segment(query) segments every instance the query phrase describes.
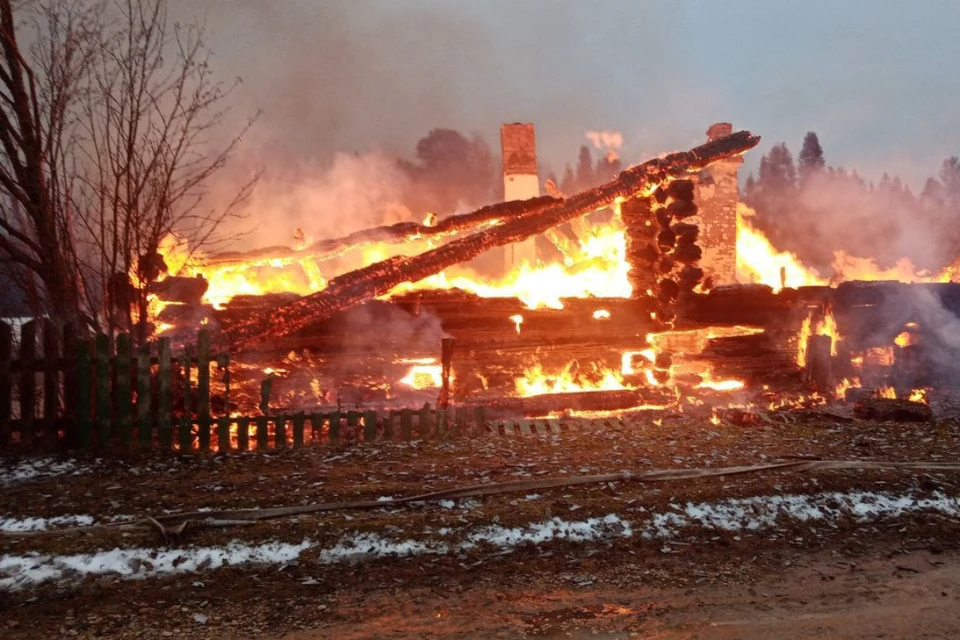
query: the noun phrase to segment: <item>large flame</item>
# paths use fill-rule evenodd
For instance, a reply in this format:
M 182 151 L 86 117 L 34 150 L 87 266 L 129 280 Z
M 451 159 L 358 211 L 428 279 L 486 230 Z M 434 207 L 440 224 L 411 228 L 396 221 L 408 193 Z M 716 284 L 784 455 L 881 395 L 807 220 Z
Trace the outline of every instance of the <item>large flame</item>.
M 737 258 L 737 279 L 742 283 L 765 284 L 778 291 L 784 287 L 796 288 L 800 286 L 821 285 L 826 283 L 815 270 L 807 267 L 792 253 L 778 251 L 764 234 L 753 226 L 752 221 L 755 211 L 742 203 L 737 204 L 737 236 L 736 240 Z

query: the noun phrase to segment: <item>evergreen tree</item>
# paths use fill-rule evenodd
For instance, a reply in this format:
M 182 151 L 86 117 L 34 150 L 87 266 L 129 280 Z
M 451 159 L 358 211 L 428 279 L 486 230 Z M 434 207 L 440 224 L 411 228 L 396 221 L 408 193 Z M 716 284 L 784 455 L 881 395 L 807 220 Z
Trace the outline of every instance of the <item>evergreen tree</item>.
M 945 160 L 942 164 L 940 174 L 940 179 L 943 189 L 943 195 L 945 200 L 951 208 L 957 209 L 960 205 L 960 158 L 955 156 Z
M 559 188 L 564 195 L 570 195 L 576 192 L 576 183 L 574 173 L 570 164 L 567 162 L 563 176 L 559 184 Z
M 804 138 L 802 148 L 798 159 L 799 163 L 799 172 L 800 186 L 803 187 L 812 175 L 822 170 L 825 166 L 824 154 L 816 133 L 811 131 L 807 133 Z
M 576 174 L 576 185 L 578 191 L 588 189 L 594 186 L 595 178 L 592 155 L 589 148 L 585 145 L 582 145 L 579 152 Z
M 797 173 L 793 158 L 785 143 L 779 143 L 773 147 L 761 162 L 758 182 L 765 195 L 776 197 L 790 197 L 792 191 L 796 189 Z

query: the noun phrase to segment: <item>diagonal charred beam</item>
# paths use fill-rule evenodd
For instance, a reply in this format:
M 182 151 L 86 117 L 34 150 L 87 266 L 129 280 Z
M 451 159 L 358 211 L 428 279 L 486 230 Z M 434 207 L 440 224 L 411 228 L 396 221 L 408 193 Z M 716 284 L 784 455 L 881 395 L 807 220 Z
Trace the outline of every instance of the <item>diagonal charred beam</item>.
M 611 182 L 573 196 L 564 202 L 531 212 L 525 210 L 506 222 L 412 257 L 397 256 L 332 279 L 326 289 L 251 318 L 226 329 L 223 336 L 235 350 L 245 350 L 273 337 L 286 335 L 311 323 L 328 318 L 337 311 L 387 293 L 401 283 L 419 281 L 453 265 L 467 261 L 493 248 L 521 241 L 609 204 L 615 200 L 650 190 L 672 179 L 698 172 L 713 162 L 743 153 L 758 144 L 759 138 L 746 130 L 709 142 L 689 151 L 675 153 L 627 169 Z
M 356 248 L 376 243 L 402 243 L 429 237 L 441 237 L 470 230 L 505 219 L 510 219 L 521 213 L 535 212 L 563 202 L 560 198 L 544 196 L 527 200 L 506 202 L 483 207 L 468 213 L 450 216 L 430 225 L 413 222 L 402 222 L 358 231 L 339 238 L 318 241 L 303 249 L 296 249 L 284 246 L 272 246 L 245 252 L 225 252 L 209 256 L 203 261 L 206 266 L 247 263 L 251 261 L 277 259 L 308 259 L 323 260 L 336 257 Z

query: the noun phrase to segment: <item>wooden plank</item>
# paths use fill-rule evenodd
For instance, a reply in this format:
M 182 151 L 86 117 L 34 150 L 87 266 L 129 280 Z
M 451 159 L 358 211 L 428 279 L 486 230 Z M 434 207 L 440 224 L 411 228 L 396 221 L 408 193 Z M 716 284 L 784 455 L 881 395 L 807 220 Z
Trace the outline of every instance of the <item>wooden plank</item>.
M 43 416 L 47 424 L 43 431 L 42 440 L 44 448 L 51 450 L 57 447 L 59 443 L 57 420 L 60 414 L 60 376 L 58 363 L 59 355 L 59 331 L 55 324 L 48 319 L 43 319 L 43 350 L 45 364 L 43 394 L 43 403 L 44 407 Z
M 156 419 L 158 427 L 158 436 L 161 449 L 167 451 L 171 450 L 173 441 L 172 432 L 173 419 L 172 404 L 172 378 L 171 343 L 169 338 L 160 338 L 158 345 L 157 399 L 157 414 Z
M 224 387 L 223 398 L 223 411 L 224 415 L 230 415 L 230 390 L 231 376 L 229 367 L 230 361 L 229 354 L 219 354 L 217 358 L 218 369 L 222 372 L 222 383 Z
M 138 440 L 141 449 L 148 450 L 152 448 L 153 440 L 154 413 L 152 409 L 152 374 L 150 362 L 151 356 L 149 343 L 140 346 L 137 356 L 137 370 L 136 374 L 137 396 L 137 403 L 136 407 Z
M 123 333 L 116 336 L 115 384 L 113 390 L 116 418 L 117 436 L 122 447 L 128 447 L 130 443 L 132 427 L 132 409 L 133 411 L 131 376 L 131 342 L 129 334 Z
M 185 415 L 189 416 L 192 415 L 195 409 L 195 401 L 191 379 L 193 366 L 193 359 L 192 355 L 193 347 L 189 344 L 185 346 L 185 351 L 183 355 L 177 359 L 180 368 L 178 369 L 181 373 L 183 406 Z
M 309 417 L 311 428 L 311 433 L 312 435 L 311 442 L 320 443 L 323 441 L 323 426 L 326 419 L 325 414 L 317 413 L 312 413 Z
M 347 432 L 350 439 L 358 439 L 358 433 L 357 429 L 360 419 L 360 414 L 356 411 L 348 411 L 346 417 L 346 424 L 348 428 Z
M 294 415 L 292 420 L 293 428 L 293 447 L 302 447 L 304 444 L 304 434 L 306 417 L 304 413 L 299 413 Z
M 78 337 L 76 325 L 68 324 L 63 328 L 62 345 L 62 353 L 64 362 L 62 366 L 63 374 L 63 390 L 64 410 L 63 415 L 67 418 L 64 422 L 66 445 L 71 448 L 79 447 L 79 440 L 77 432 L 77 418 L 78 414 L 77 391 L 78 387 L 76 370 L 78 365 Z
M 185 415 L 180 416 L 178 423 L 177 439 L 178 445 L 178 450 L 183 453 L 192 451 L 193 440 L 192 433 L 192 425 L 190 416 L 185 414 Z
M 238 450 L 244 452 L 249 450 L 249 430 L 251 419 L 248 417 L 239 417 L 237 420 L 237 432 Z
M 329 417 L 329 429 L 328 434 L 330 444 L 339 443 L 340 439 L 341 423 L 341 415 L 339 411 L 335 412 L 332 412 Z
M 388 415 L 384 418 L 383 427 L 383 438 L 387 441 L 392 441 L 395 436 L 394 424 L 399 421 L 399 418 L 402 412 L 395 410 L 391 410 Z
M 364 429 L 363 435 L 365 442 L 372 442 L 376 440 L 378 431 L 377 426 L 377 413 L 374 411 L 367 411 L 363 413 Z
M 475 413 L 474 417 L 476 425 L 478 430 L 482 430 L 486 426 L 487 422 L 486 411 L 486 407 L 482 406 L 476 406 L 474 413 Z
M 12 358 L 12 327 L 6 323 L 0 323 L 0 450 L 8 450 L 12 443 L 11 419 L 12 405 L 12 380 L 10 374 L 10 365 Z
M 432 436 L 433 431 L 432 420 L 432 411 L 429 404 L 427 404 L 419 411 L 418 434 L 419 438 L 423 440 L 429 440 Z
M 229 416 L 225 415 L 220 417 L 216 420 L 217 426 L 217 449 L 218 453 L 224 453 L 229 452 L 231 448 L 230 435 L 230 428 L 232 420 Z
M 200 451 L 210 451 L 210 432 L 211 424 L 210 401 L 210 365 L 211 361 L 210 336 L 208 330 L 201 330 L 198 335 L 197 356 L 197 390 L 196 399 L 198 431 L 198 444 Z
M 543 436 L 550 434 L 549 427 L 545 420 L 538 420 L 534 421 L 535 434 Z
M 104 334 L 98 334 L 95 339 L 94 370 L 94 382 L 95 410 L 98 438 L 98 446 L 102 448 L 107 446 L 110 441 L 112 433 L 112 421 L 110 395 L 110 341 L 108 336 Z
M 413 410 L 409 409 L 402 409 L 400 416 L 400 433 L 402 440 L 407 441 L 412 440 Z
M 88 449 L 92 443 L 93 414 L 94 406 L 93 362 L 91 356 L 92 343 L 78 341 L 76 347 L 77 360 L 75 372 L 76 377 L 75 406 L 76 445 L 82 449 Z
M 547 422 L 551 435 L 561 435 L 561 428 L 559 420 L 555 419 L 548 419 Z
M 276 449 L 287 448 L 287 430 L 286 426 L 287 420 L 287 416 L 276 416 L 273 418 L 274 428 L 274 445 Z
M 34 445 L 34 421 L 36 417 L 36 373 L 31 369 L 23 370 L 19 377 L 20 425 L 20 443 L 22 447 L 29 449 Z M 21 326 L 21 340 L 19 357 L 21 361 L 33 361 L 36 357 L 36 339 L 38 324 L 34 319 Z
M 522 420 L 518 422 L 518 426 L 521 436 L 532 436 L 531 421 L 527 420 Z
M 268 449 L 269 445 L 268 422 L 268 416 L 260 416 L 256 418 L 256 439 L 257 449 L 261 451 Z

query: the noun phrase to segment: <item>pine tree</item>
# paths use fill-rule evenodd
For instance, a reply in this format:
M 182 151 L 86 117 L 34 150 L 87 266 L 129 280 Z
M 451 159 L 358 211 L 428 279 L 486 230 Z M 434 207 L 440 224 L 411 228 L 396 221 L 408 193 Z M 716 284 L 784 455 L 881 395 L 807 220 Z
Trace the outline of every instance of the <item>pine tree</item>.
M 761 162 L 758 181 L 764 193 L 776 197 L 789 197 L 792 191 L 796 189 L 797 173 L 792 156 L 785 143 L 779 143 L 773 147 Z
M 815 173 L 823 169 L 825 166 L 824 154 L 816 133 L 811 131 L 807 133 L 804 138 L 802 148 L 798 158 L 800 186 L 802 188 Z
M 565 167 L 564 173 L 559 185 L 561 192 L 565 195 L 570 195 L 576 192 L 576 183 L 574 174 L 570 164 L 568 162 Z
M 592 155 L 589 148 L 585 145 L 582 145 L 579 152 L 576 174 L 576 183 L 578 191 L 586 190 L 594 186 L 595 176 Z

